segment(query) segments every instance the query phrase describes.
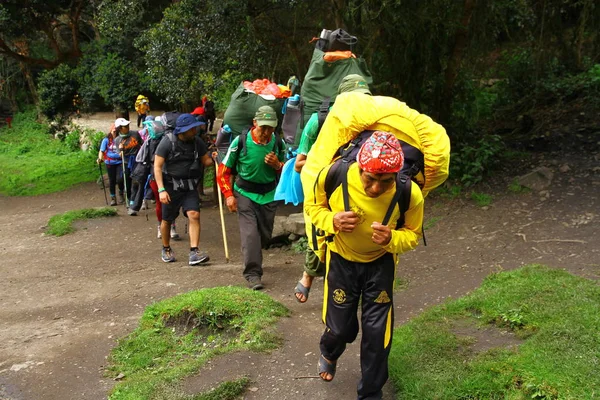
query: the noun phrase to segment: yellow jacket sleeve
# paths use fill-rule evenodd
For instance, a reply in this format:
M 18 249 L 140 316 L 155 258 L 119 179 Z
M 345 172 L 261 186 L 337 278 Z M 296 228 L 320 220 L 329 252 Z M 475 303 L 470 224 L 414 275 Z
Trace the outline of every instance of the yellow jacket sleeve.
M 333 222 L 333 218 L 335 213 L 330 210 L 328 206 L 328 201 L 325 190 L 325 179 L 331 166 L 329 165 L 322 169 L 318 176 L 316 184 L 312 189 L 310 193 L 309 199 L 305 198 L 304 208 L 312 223 L 316 228 L 323 231 L 327 234 L 332 234 L 336 233 Z
M 392 230 L 392 237 L 389 243 L 382 248 L 391 253 L 400 254 L 413 249 L 417 246 L 419 240 L 422 235 L 422 224 L 424 212 L 424 199 L 420 189 L 416 183 L 412 182 L 411 197 L 409 208 L 406 212 L 404 226 L 396 230 Z

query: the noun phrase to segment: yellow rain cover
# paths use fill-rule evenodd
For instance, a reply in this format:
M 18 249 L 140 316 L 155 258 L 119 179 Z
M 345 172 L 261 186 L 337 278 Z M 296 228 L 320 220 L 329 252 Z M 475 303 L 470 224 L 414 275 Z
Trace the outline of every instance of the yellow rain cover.
M 432 190 L 443 183 L 448 178 L 450 155 L 450 141 L 443 126 L 435 122 L 429 117 L 410 108 L 404 103 L 392 97 L 374 96 L 356 92 L 347 92 L 339 95 L 329 113 L 315 143 L 308 154 L 306 163 L 302 170 L 301 177 L 306 202 L 313 201 L 313 188 L 317 175 L 322 168 L 331 163 L 339 147 L 356 137 L 361 132 L 365 130 L 380 130 L 392 133 L 399 139 L 417 148 L 424 154 L 425 168 L 425 182 L 422 190 L 424 197 Z
M 309 152 L 301 174 L 305 203 L 314 201 L 314 185 L 319 172 L 333 161 L 339 147 L 354 139 L 363 130 L 380 130 L 392 133 L 399 139 L 417 148 L 424 154 L 425 168 L 425 181 L 421 183 L 424 197 L 432 190 L 443 183 L 449 177 L 450 141 L 444 128 L 429 117 L 410 108 L 404 103 L 392 97 L 374 96 L 356 92 L 346 92 L 338 96 L 325 121 L 316 141 Z M 325 255 L 324 236 L 318 236 L 315 254 L 323 261 Z M 310 217 L 304 212 L 309 245 L 314 249 Z

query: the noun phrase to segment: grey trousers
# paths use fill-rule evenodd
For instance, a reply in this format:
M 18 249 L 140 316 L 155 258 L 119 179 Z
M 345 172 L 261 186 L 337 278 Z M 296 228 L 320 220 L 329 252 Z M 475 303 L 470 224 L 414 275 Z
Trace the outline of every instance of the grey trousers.
M 243 275 L 246 280 L 253 276 L 262 277 L 263 273 L 262 264 L 263 259 L 262 254 L 262 248 L 266 247 L 271 238 L 277 206 L 276 201 L 267 204 L 261 205 L 234 191 L 234 195 L 237 201 L 238 215 L 241 242 L 244 261 L 244 268 Z

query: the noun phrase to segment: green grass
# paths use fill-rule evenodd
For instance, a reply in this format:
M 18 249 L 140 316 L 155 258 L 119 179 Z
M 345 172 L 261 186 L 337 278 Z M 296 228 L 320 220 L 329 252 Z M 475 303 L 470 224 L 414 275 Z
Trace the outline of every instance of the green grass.
M 406 278 L 397 276 L 394 280 L 394 291 L 401 291 L 407 289 L 409 285 L 410 281 Z
M 111 216 L 116 216 L 117 212 L 115 208 L 107 207 L 101 208 L 92 208 L 68 211 L 62 214 L 58 214 L 51 217 L 48 223 L 48 228 L 45 232 L 50 235 L 61 236 L 70 233 L 74 231 L 73 224 L 74 220 L 90 219 Z
M 303 236 L 304 237 L 301 237 L 296 241 L 292 243 L 291 247 L 295 254 L 305 254 L 308 248 L 308 241 L 307 237 Z
M 46 126 L 36 122 L 34 110 L 15 114 L 12 129 L 4 128 L 0 129 L 0 193 L 9 196 L 30 196 L 56 192 L 64 190 L 76 184 L 95 180 L 99 175 L 99 171 L 94 161 L 97 155 L 92 151 L 85 152 L 77 150 L 73 151 L 69 144 L 53 139 Z
M 238 287 L 218 287 L 190 292 L 154 304 L 146 308 L 138 328 L 127 337 L 121 340 L 111 354 L 108 374 L 113 377 L 123 374 L 125 378 L 112 390 L 110 400 L 138 400 L 154 398 L 167 387 L 176 394 L 177 383 L 183 378 L 195 373 L 211 358 L 217 355 L 239 350 L 264 351 L 276 348 L 282 341 L 273 328 L 278 318 L 289 314 L 289 310 L 265 294 Z M 186 398 L 172 394 L 159 398 L 172 399 Z M 193 397 L 199 399 L 225 398 L 226 397 Z
M 508 272 L 502 272 L 490 275 L 477 290 L 467 296 L 430 309 L 407 324 L 395 330 L 393 347 L 390 358 L 390 375 L 397 390 L 397 398 L 419 399 L 590 399 L 600 394 L 600 375 L 598 371 L 600 359 L 600 287 L 597 282 L 574 276 L 563 271 L 535 265 Z M 523 340 L 519 346 L 494 348 L 479 352 L 473 351 L 474 337 L 453 334 L 454 325 L 465 322 L 473 326 L 494 327 L 513 332 Z
M 461 195 L 462 191 L 462 187 L 459 185 L 451 185 L 450 183 L 446 183 L 446 184 L 439 187 L 432 193 L 436 196 L 440 196 L 441 198 L 448 199 L 456 199 Z
M 482 207 L 490 205 L 492 201 L 492 196 L 488 195 L 489 194 L 475 192 L 471 192 L 470 197 L 478 206 Z
M 425 221 L 423 225 L 423 229 L 426 230 L 433 228 L 442 218 L 440 217 L 432 217 Z
M 172 400 L 237 400 L 242 396 L 252 381 L 247 377 L 243 377 L 233 381 L 227 381 L 222 383 L 213 390 L 204 393 L 192 394 L 188 394 L 182 389 L 180 385 L 159 385 L 154 392 L 151 399 Z
M 215 175 L 215 169 L 214 165 L 210 165 L 212 166 L 205 167 L 204 174 L 204 178 L 203 187 L 206 188 L 212 188 L 214 183 Z
M 522 186 L 515 180 L 511 182 L 508 188 L 510 192 L 518 194 L 523 193 L 529 193 L 531 190 L 529 188 Z

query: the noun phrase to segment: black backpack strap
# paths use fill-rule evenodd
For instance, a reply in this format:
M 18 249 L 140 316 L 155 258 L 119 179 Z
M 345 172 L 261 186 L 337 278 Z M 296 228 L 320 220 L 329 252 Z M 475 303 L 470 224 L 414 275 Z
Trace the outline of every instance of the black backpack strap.
M 348 179 L 347 179 L 349 167 L 352 162 L 341 158 L 340 158 L 334 162 L 329 170 L 325 179 L 325 190 L 327 198 L 329 199 L 338 186 L 342 185 L 342 194 L 344 205 L 344 211 L 350 211 L 348 184 Z M 331 242 L 333 239 L 333 234 L 326 237 L 326 242 Z
M 238 158 L 239 160 L 239 155 L 244 155 L 244 157 L 247 153 L 246 142 L 248 134 L 250 130 L 250 128 L 245 128 L 242 132 L 239 137 L 238 146 L 237 153 L 238 151 Z
M 412 184 L 410 178 L 404 174 L 398 173 L 396 179 L 396 191 L 392 200 L 387 210 L 381 225 L 387 225 L 395 208 L 396 204 L 398 204 L 400 215 L 399 219 L 397 220 L 396 229 L 400 228 L 404 225 L 405 219 L 405 214 L 410 205 Z
M 347 177 L 349 168 L 353 161 L 347 160 L 340 158 L 333 163 L 329 170 L 325 179 L 325 190 L 327 198 L 329 198 L 340 184 L 342 185 L 342 193 L 345 211 L 350 211 L 348 187 L 348 182 Z
M 324 232 L 318 230 L 315 225 L 311 223 L 312 231 L 312 239 L 313 249 L 315 252 L 319 250 L 317 244 L 317 236 L 324 236 Z M 323 171 L 325 167 L 324 168 L 320 170 L 313 186 L 313 192 L 314 204 L 316 204 L 316 190 L 320 176 Z M 327 180 L 325 184 L 326 186 L 327 184 Z
M 169 156 L 171 158 L 175 157 L 176 149 L 176 139 L 174 133 L 170 132 L 166 134 L 171 144 L 171 152 Z
M 329 97 L 325 97 L 319 107 L 318 112 L 318 128 L 317 132 L 320 132 L 321 129 L 329 112 L 329 110 L 331 102 L 331 98 Z

